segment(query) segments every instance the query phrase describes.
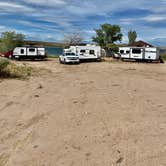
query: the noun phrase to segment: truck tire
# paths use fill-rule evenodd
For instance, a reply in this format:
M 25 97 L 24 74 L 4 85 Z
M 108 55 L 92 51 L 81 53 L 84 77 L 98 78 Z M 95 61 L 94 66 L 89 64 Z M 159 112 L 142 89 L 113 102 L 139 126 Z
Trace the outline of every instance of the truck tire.
M 101 58 L 99 58 L 98 57 L 97 62 L 101 62 Z
M 59 59 L 59 63 L 62 64 L 62 62 L 60 58 Z

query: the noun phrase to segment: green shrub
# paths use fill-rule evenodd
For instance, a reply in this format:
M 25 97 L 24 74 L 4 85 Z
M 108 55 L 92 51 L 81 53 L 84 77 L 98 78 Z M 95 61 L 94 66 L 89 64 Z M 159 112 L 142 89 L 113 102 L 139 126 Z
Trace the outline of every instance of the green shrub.
M 10 62 L 11 61 L 5 60 L 0 60 L 0 77 L 3 78 L 17 78 L 24 79 L 31 75 L 32 71 L 32 68 L 30 67 L 24 66 L 26 65 L 22 66 L 19 66 L 15 64 Z
M 166 60 L 166 53 L 164 54 L 162 54 L 161 57 L 163 60 Z
M 9 64 L 9 60 L 5 59 L 0 59 L 0 71 L 3 71 Z
M 59 58 L 59 56 L 57 55 L 47 55 L 48 58 Z

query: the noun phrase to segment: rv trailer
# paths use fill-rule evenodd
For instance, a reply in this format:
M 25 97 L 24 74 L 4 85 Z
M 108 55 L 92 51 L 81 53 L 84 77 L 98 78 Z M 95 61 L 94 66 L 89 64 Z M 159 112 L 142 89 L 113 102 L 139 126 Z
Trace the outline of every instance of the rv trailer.
M 160 60 L 159 52 L 157 48 L 153 47 L 121 47 L 119 48 L 119 52 L 121 56 L 122 61 L 124 59 L 142 60 L 147 61 L 155 61 Z
M 78 55 L 79 56 L 79 60 L 93 60 L 100 61 L 101 59 L 101 57 L 102 51 L 100 46 L 92 45 L 87 45 L 83 46 L 70 46 L 70 48 L 65 50 L 68 52 L 72 52 Z
M 46 58 L 46 52 L 44 47 L 16 47 L 13 51 L 13 56 L 14 58 L 19 60 L 22 59 L 32 59 L 32 60 L 36 59 L 40 59 L 42 60 Z

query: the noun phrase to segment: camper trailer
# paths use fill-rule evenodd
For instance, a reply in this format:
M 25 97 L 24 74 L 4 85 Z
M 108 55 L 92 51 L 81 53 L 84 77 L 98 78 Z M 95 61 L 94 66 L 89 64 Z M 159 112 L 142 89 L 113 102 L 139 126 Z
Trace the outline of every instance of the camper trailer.
M 42 59 L 46 58 L 46 55 L 45 48 L 41 47 L 16 47 L 13 51 L 13 56 L 14 58 L 19 60 L 22 59 L 33 59 L 31 60 L 38 59 Z
M 121 54 L 121 59 L 128 59 L 139 60 L 152 61 L 156 61 L 160 59 L 159 52 L 157 48 L 151 47 L 120 47 L 119 50 L 120 56 Z
M 72 52 L 78 55 L 80 60 L 93 60 L 100 61 L 101 59 L 101 53 L 102 51 L 100 46 L 92 45 L 86 45 L 84 46 L 70 46 L 70 48 L 69 49 L 65 49 L 67 50 L 65 51 Z

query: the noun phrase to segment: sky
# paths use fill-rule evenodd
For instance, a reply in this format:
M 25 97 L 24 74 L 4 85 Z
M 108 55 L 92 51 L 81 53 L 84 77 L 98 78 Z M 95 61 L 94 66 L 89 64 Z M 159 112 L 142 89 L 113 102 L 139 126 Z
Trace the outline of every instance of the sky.
M 107 23 L 120 25 L 123 34 L 123 38 L 122 43 L 128 42 L 127 34 L 129 30 L 136 30 L 138 36 L 138 40 L 143 40 L 151 43 L 158 46 L 166 46 L 166 0 L 0 0 L 0 34 L 5 31 L 15 31 L 18 33 L 22 33 L 26 35 L 26 39 L 33 40 L 56 42 L 62 42 L 64 35 L 74 33 L 80 33 L 84 40 L 88 42 L 91 41 L 92 36 L 95 36 L 95 29 L 99 28 L 101 24 Z

